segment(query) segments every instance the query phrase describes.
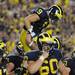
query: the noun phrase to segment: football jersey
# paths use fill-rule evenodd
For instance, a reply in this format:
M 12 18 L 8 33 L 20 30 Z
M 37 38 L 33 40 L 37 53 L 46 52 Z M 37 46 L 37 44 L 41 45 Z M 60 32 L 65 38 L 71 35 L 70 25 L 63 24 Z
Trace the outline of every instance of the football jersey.
M 42 65 L 37 72 L 32 75 L 57 75 L 58 73 L 58 62 L 61 60 L 62 56 L 61 52 L 60 51 L 56 49 L 53 49 L 49 51 L 49 55 L 48 58 L 45 59 Z M 28 60 L 36 61 L 42 53 L 41 51 L 33 51 L 35 52 L 31 52 L 27 54 L 28 58 Z
M 42 8 L 36 8 L 38 9 L 33 9 L 32 12 L 32 14 L 36 13 L 39 17 L 41 19 L 35 22 L 32 22 L 31 25 L 30 29 L 32 30 L 32 35 L 31 33 L 32 37 L 39 35 L 42 31 L 43 28 L 47 27 L 47 26 L 49 23 L 49 18 L 46 10 Z

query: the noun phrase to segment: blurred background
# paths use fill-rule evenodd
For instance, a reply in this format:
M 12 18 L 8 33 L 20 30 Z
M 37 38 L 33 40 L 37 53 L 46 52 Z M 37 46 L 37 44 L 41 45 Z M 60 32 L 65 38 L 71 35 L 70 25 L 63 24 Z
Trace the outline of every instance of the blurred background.
M 24 23 L 24 19 L 27 15 L 31 13 L 31 9 L 41 6 L 47 8 L 54 4 L 59 4 L 63 9 L 64 13 L 62 21 L 59 21 L 57 25 L 56 25 L 54 29 L 53 29 L 55 34 L 59 35 L 62 42 L 62 49 L 64 50 L 64 54 L 68 53 L 69 55 L 70 51 L 75 50 L 75 0 L 0 0 L 0 39 L 1 39 L 6 43 L 8 47 L 8 51 L 13 50 L 16 41 L 20 39 L 19 38 L 21 32 L 23 28 Z

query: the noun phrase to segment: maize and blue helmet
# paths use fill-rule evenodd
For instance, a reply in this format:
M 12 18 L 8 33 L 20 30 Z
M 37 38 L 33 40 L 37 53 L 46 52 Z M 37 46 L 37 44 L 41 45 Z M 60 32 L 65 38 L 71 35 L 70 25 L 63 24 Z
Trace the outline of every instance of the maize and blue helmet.
M 59 49 L 60 47 L 60 43 L 57 37 L 54 37 L 47 33 L 48 32 L 42 32 L 44 33 L 40 34 L 37 40 L 38 47 L 41 51 L 44 43 L 45 45 L 45 43 L 49 45 L 50 48 L 48 49 L 52 48 L 56 48 Z
M 48 10 L 49 16 L 51 20 L 55 20 L 56 21 L 62 18 L 63 14 L 63 11 L 61 7 L 57 5 L 55 5 L 51 6 Z

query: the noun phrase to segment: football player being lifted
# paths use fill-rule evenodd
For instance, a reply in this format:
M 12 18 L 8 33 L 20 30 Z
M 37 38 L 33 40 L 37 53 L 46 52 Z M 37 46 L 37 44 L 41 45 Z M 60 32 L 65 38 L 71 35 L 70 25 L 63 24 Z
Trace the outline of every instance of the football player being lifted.
M 33 38 L 34 38 L 44 31 L 45 28 L 48 28 L 46 27 L 50 25 L 49 22 L 51 21 L 52 22 L 56 22 L 60 19 L 62 18 L 63 12 L 61 7 L 57 5 L 54 5 L 52 6 L 48 9 L 47 9 L 40 7 L 32 10 L 32 14 L 28 15 L 25 19 L 24 31 L 23 32 L 22 32 L 20 37 L 23 44 L 27 43 L 25 44 L 28 44 L 24 47 L 27 47 L 27 45 L 32 49 L 37 49 L 37 47 L 33 40 Z M 27 31 L 26 33 L 25 30 Z M 25 32 L 25 35 L 24 33 Z

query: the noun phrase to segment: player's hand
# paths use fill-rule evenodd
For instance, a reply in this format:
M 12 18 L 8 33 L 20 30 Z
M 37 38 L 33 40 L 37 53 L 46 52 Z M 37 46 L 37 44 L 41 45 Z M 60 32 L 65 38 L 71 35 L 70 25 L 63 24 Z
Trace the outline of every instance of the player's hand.
M 40 55 L 44 57 L 45 60 L 48 56 L 50 54 L 46 51 L 43 51 L 43 53 L 44 54 Z

